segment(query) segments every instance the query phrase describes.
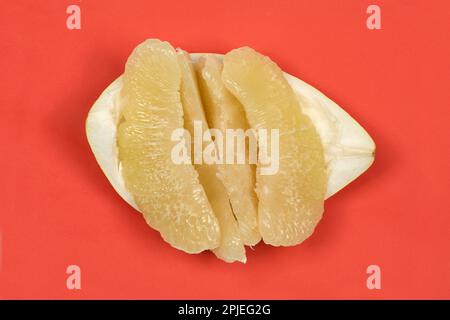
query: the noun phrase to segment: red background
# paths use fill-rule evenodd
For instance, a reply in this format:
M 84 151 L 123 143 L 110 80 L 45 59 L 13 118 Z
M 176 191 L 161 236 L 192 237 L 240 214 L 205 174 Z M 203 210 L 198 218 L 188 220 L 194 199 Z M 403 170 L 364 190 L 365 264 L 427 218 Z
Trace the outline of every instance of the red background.
M 362 1 L 262 1 L 174 1 L 99 1 L 34 1 L 2 0 L 0 13 L 1 55 L 1 110 L 0 125 L 1 149 L 0 224 L 1 240 L 0 298 L 316 298 L 450 298 L 450 195 L 449 145 L 450 1 Z M 366 128 L 377 144 L 377 158 L 372 168 L 353 184 L 326 202 L 326 214 L 313 236 L 300 246 L 280 249 L 258 244 L 255 251 L 248 250 L 248 264 L 225 264 L 211 254 L 189 255 L 171 248 L 114 192 L 95 161 L 85 137 L 84 121 L 90 107 L 105 87 L 122 72 L 127 56 L 138 43 L 149 37 L 157 37 L 192 52 L 224 52 L 246 44 L 272 57 L 285 70 L 314 85 L 342 106 Z M 374 2 L 382 9 L 382 30 L 369 31 L 366 27 L 366 7 Z M 83 289 L 71 291 L 66 288 L 66 267 L 71 264 L 80 265 Z M 366 267 L 372 264 L 380 265 L 382 273 L 382 290 L 366 289 Z M 66 7 L 71 4 L 81 5 L 82 30 L 66 29 Z

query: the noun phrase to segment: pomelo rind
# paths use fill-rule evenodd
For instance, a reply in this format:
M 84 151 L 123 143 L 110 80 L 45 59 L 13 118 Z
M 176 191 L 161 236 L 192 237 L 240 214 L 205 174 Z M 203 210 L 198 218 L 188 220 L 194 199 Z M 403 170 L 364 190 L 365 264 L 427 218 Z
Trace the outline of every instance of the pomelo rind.
M 303 112 L 310 117 L 322 141 L 325 151 L 325 158 L 327 163 L 328 181 L 326 199 L 330 197 L 350 183 L 368 169 L 374 161 L 375 149 L 375 143 L 363 127 L 338 105 L 314 87 L 291 75 L 283 73 L 296 94 Z M 140 211 L 130 192 L 126 189 L 121 170 L 121 164 L 118 158 L 118 150 L 116 141 L 117 125 L 120 113 L 120 91 L 123 86 L 121 75 L 105 89 L 89 111 L 86 121 L 86 133 L 89 144 L 99 165 L 116 192 L 130 205 L 138 211 Z M 191 54 L 193 61 L 203 54 Z M 224 55 L 217 54 L 218 58 Z

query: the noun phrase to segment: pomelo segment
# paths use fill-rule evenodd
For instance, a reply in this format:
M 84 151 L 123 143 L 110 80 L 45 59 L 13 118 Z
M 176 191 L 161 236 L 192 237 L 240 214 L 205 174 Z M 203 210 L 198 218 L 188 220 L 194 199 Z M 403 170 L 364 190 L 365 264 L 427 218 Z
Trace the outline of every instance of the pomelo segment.
M 169 43 L 156 40 L 147 40 L 134 49 L 126 64 L 121 95 L 122 112 L 117 131 L 118 152 L 122 167 L 122 174 L 127 188 L 130 192 L 148 224 L 160 232 L 163 238 L 174 247 L 189 253 L 196 253 L 217 247 L 220 242 L 220 233 L 219 226 L 202 186 L 199 182 L 197 173 L 192 165 L 175 165 L 171 158 L 171 150 L 175 143 L 171 139 L 172 130 L 183 127 L 183 110 L 179 94 L 181 79 L 181 74 L 175 51 Z
M 210 127 L 218 129 L 222 132 L 223 137 L 226 137 L 226 129 L 241 129 L 244 133 L 249 127 L 243 107 L 240 103 L 225 87 L 222 81 L 222 71 L 223 65 L 221 59 L 213 55 L 205 55 L 196 62 L 196 68 L 200 91 L 207 120 Z M 237 148 L 237 138 L 234 138 L 235 147 L 234 152 L 234 164 L 223 164 L 218 166 L 219 176 L 225 187 L 238 223 L 245 245 L 255 245 L 260 241 L 261 237 L 258 230 L 257 213 L 257 199 L 255 191 L 255 165 L 249 164 L 248 147 L 249 142 L 248 139 L 244 140 L 245 146 L 245 151 L 243 155 L 247 164 L 236 164 L 238 153 L 242 152 L 241 148 Z M 227 157 L 226 149 L 224 145 L 224 153 L 223 158 Z
M 213 251 L 217 257 L 227 262 L 239 261 L 245 263 L 246 261 L 245 250 L 241 235 L 228 198 L 226 190 L 222 182 L 218 177 L 218 165 L 202 163 L 193 165 L 199 174 L 200 182 L 204 188 L 209 201 L 214 212 L 219 222 L 221 233 L 220 245 L 216 248 Z M 183 105 L 184 115 L 184 126 L 189 132 L 192 138 L 191 157 L 194 160 L 194 121 L 200 121 L 204 132 L 208 129 L 208 125 L 204 113 L 201 99 L 199 93 L 196 77 L 189 54 L 184 51 L 178 50 L 178 57 L 181 73 L 181 100 Z M 203 149 L 209 144 L 214 145 L 214 141 L 210 140 L 203 145 Z
M 279 171 L 273 175 L 261 175 L 261 164 L 259 164 L 256 178 L 257 184 L 259 227 L 264 242 L 276 246 L 289 246 L 298 244 L 311 235 L 322 216 L 324 199 L 327 187 L 326 163 L 324 157 L 324 151 L 320 138 L 311 121 L 301 110 L 293 90 L 284 77 L 280 68 L 268 58 L 249 48 L 245 47 L 233 50 L 225 55 L 222 78 L 227 88 L 234 94 L 244 107 L 250 126 L 255 129 L 279 129 Z

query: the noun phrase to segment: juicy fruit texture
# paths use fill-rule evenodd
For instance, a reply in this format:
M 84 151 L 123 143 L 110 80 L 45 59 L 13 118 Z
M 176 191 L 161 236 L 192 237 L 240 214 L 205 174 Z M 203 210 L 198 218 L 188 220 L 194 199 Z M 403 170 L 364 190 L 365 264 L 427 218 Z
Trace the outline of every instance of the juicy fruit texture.
M 244 110 L 242 106 L 239 102 L 225 87 L 222 81 L 222 71 L 223 65 L 221 60 L 214 55 L 204 55 L 196 64 L 196 68 L 200 91 L 206 116 L 209 126 L 216 129 L 221 130 L 223 136 L 226 137 L 226 129 L 241 129 L 245 131 L 249 128 Z M 223 164 L 218 166 L 219 176 L 225 187 L 232 207 L 238 221 L 239 229 L 246 245 L 256 245 L 261 239 L 258 228 L 257 215 L 257 200 L 255 190 L 255 165 L 248 164 L 248 140 L 246 146 L 246 164 Z M 235 153 L 242 151 L 235 146 Z M 224 159 L 226 156 L 226 151 L 224 151 Z
M 256 180 L 257 184 L 259 227 L 264 242 L 276 246 L 286 246 L 295 245 L 301 242 L 311 235 L 322 215 L 324 199 L 327 186 L 326 166 L 324 156 L 324 150 L 319 137 L 310 119 L 302 113 L 295 95 L 278 66 L 268 58 L 256 52 L 252 49 L 244 47 L 232 51 L 225 55 L 222 78 L 227 88 L 234 94 L 244 107 L 250 126 L 255 129 L 279 129 L 279 172 L 274 175 L 262 175 L 257 172 Z
M 199 182 L 197 173 L 192 165 L 175 165 L 171 158 L 171 150 L 174 144 L 171 140 L 171 135 L 174 129 L 183 127 L 183 110 L 179 94 L 181 79 L 181 74 L 175 50 L 168 43 L 157 40 L 147 40 L 136 48 L 127 61 L 121 93 L 122 113 L 117 132 L 117 140 L 122 171 L 126 186 L 133 196 L 136 203 L 148 223 L 161 233 L 162 237 L 173 246 L 190 253 L 195 253 L 218 247 L 220 240 L 220 231 L 218 223 L 202 186 Z
M 245 250 L 239 228 L 235 218 L 224 186 L 222 182 L 218 177 L 218 165 L 202 163 L 194 165 L 198 173 L 200 182 L 203 186 L 212 208 L 219 222 L 221 233 L 220 245 L 216 248 L 213 251 L 217 257 L 225 261 L 230 262 L 239 261 L 246 262 Z M 190 56 L 185 52 L 180 50 L 178 53 L 178 60 L 180 65 L 181 75 L 181 100 L 183 105 L 184 115 L 184 128 L 189 131 L 191 137 L 194 137 L 194 121 L 201 121 L 204 132 L 209 128 L 203 111 L 202 102 L 199 93 L 195 74 Z M 191 158 L 194 159 L 193 149 L 194 139 L 191 139 Z M 215 144 L 211 139 L 204 144 Z

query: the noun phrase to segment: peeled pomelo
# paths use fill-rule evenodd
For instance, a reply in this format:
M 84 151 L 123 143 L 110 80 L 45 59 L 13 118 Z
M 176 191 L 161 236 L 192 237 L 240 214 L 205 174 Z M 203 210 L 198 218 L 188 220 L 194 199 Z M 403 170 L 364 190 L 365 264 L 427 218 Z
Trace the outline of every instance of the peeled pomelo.
M 223 136 L 226 136 L 226 129 L 241 129 L 244 131 L 249 128 L 244 110 L 242 106 L 239 102 L 225 87 L 222 81 L 222 63 L 221 59 L 214 55 L 204 55 L 196 64 L 196 68 L 200 90 L 206 116 L 209 126 L 220 130 Z M 236 216 L 245 245 L 255 245 L 261 239 L 258 228 L 257 215 L 257 200 L 255 190 L 255 166 L 247 162 L 243 164 L 223 164 L 219 165 L 219 177 L 225 186 L 229 199 L 231 205 Z M 233 151 L 230 155 L 236 155 L 235 162 L 241 149 L 237 147 L 237 138 L 233 138 L 235 141 L 235 147 Z M 248 143 L 245 145 L 247 151 L 241 157 L 248 160 Z M 228 155 L 225 149 L 223 156 L 225 159 Z
M 170 156 L 174 144 L 171 140 L 171 131 L 183 126 L 183 110 L 179 94 L 181 79 L 181 74 L 175 50 L 168 43 L 157 40 L 148 40 L 138 46 L 130 56 L 126 64 L 120 96 L 122 106 L 117 131 L 117 139 L 118 157 L 121 164 L 124 183 L 149 225 L 160 232 L 163 238 L 174 247 L 190 253 L 196 253 L 217 247 L 220 239 L 220 232 L 217 220 L 213 212 L 204 190 L 198 179 L 198 174 L 192 165 L 175 165 Z
M 220 244 L 213 251 L 217 257 L 225 261 L 230 262 L 239 261 L 245 263 L 246 259 L 245 250 L 240 231 L 228 198 L 226 190 L 222 182 L 218 177 L 218 165 L 202 163 L 194 165 L 198 173 L 200 182 L 204 188 L 208 199 L 215 214 L 218 220 L 221 232 Z M 181 71 L 181 100 L 183 105 L 184 115 L 184 126 L 189 132 L 192 138 L 194 135 L 194 121 L 198 121 L 202 123 L 203 132 L 209 128 L 205 117 L 199 92 L 195 73 L 190 56 L 185 51 L 179 50 L 178 55 L 178 59 Z M 190 150 L 195 150 L 193 145 Z M 194 144 L 194 138 L 190 142 Z M 191 152 L 193 158 L 196 156 Z M 212 140 L 208 142 L 214 144 Z
M 157 203 L 153 206 L 173 213 L 171 217 L 164 217 L 164 214 L 148 210 L 151 204 L 145 202 L 146 208 L 142 207 L 140 196 L 136 196 L 134 187 L 127 182 L 125 164 L 119 156 L 118 139 L 118 125 L 127 100 L 120 95 L 124 88 L 124 75 L 107 87 L 92 107 L 86 120 L 86 132 L 89 143 L 99 165 L 114 188 L 123 199 L 146 216 L 153 214 L 157 217 L 163 216 L 161 221 L 176 225 L 167 229 L 163 225 L 150 224 L 159 230 L 166 241 L 175 247 L 191 253 L 218 247 L 220 242 L 219 224 L 209 203 L 205 204 L 205 193 L 191 169 L 183 169 L 190 178 L 178 184 L 188 188 L 182 198 L 190 208 L 181 212 L 163 209 L 175 207 L 178 200 L 172 195 L 159 198 L 157 191 L 163 188 L 170 193 L 175 176 L 167 176 L 169 181 L 163 181 L 161 186 L 145 187 L 155 191 L 150 195 L 145 195 L 145 200 L 158 199 L 174 201 L 176 203 Z M 375 144 L 365 130 L 339 106 L 316 89 L 301 80 L 286 73 L 283 73 L 301 106 L 301 111 L 311 119 L 323 145 L 327 176 L 325 199 L 330 197 L 359 176 L 371 165 L 374 159 Z M 187 217 L 196 206 L 195 212 L 205 218 L 199 229 L 203 235 L 208 234 L 209 241 L 204 241 L 204 237 L 192 235 L 186 238 L 190 244 L 204 243 L 200 246 L 185 244 L 179 238 L 187 235 L 173 237 L 172 234 L 185 231 L 186 224 L 190 225 L 187 230 L 193 230 L 191 222 Z M 163 123 L 169 123 L 176 127 L 183 127 L 183 120 L 179 113 L 180 108 L 179 101 L 173 103 L 175 112 Z M 146 68 L 142 75 L 143 79 L 168 76 L 159 74 L 168 70 L 155 66 L 155 68 Z M 136 135 L 136 139 L 143 143 L 155 144 L 143 136 Z M 150 126 L 155 123 L 138 117 L 131 119 L 144 122 Z M 190 54 L 191 58 L 195 61 L 204 54 Z M 148 156 L 143 162 L 151 166 L 152 159 Z M 217 54 L 214 56 L 221 60 L 224 56 Z M 157 63 L 157 59 L 148 59 Z M 156 122 L 155 132 L 159 128 Z M 145 174 L 153 171 L 149 168 Z M 194 199 L 197 205 L 190 203 Z M 136 143 L 136 149 L 141 148 Z M 198 190 L 194 195 L 193 190 Z

